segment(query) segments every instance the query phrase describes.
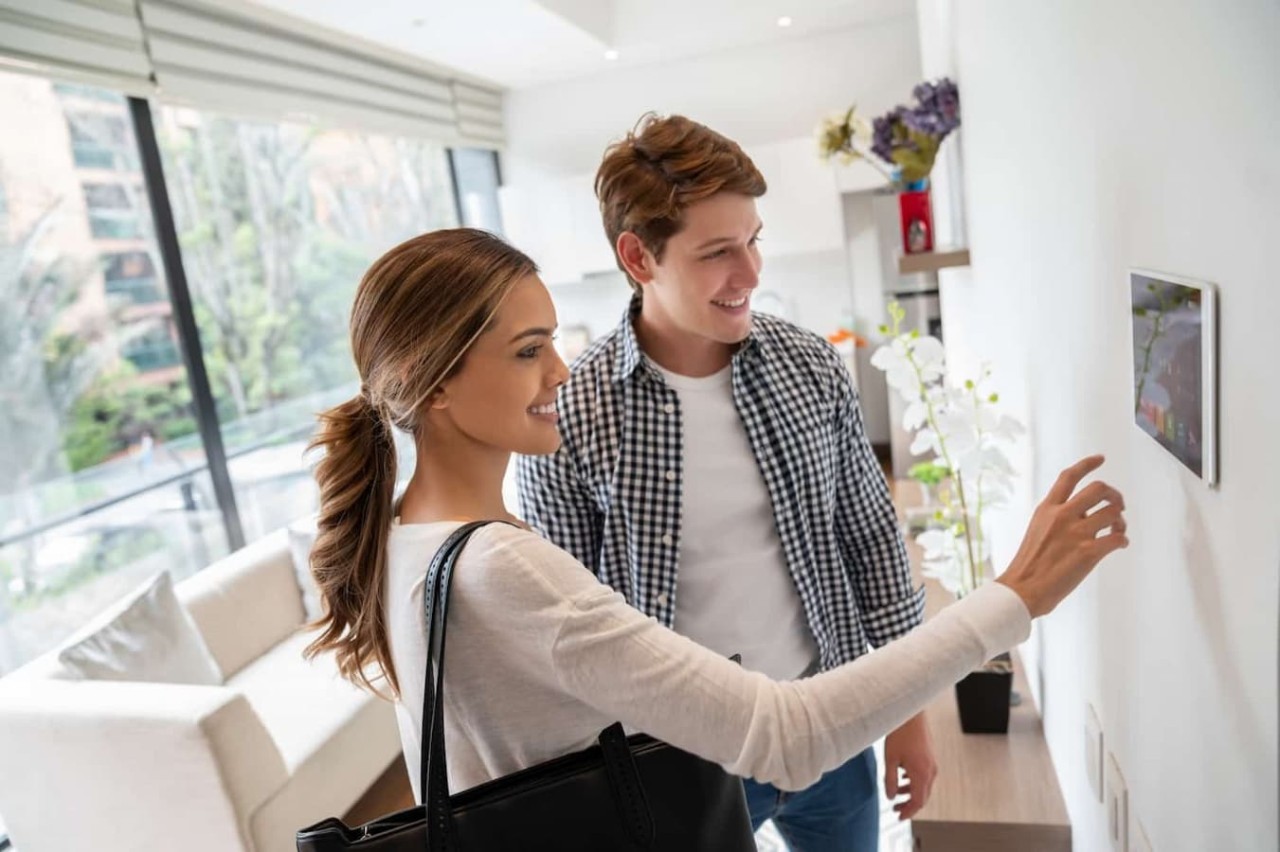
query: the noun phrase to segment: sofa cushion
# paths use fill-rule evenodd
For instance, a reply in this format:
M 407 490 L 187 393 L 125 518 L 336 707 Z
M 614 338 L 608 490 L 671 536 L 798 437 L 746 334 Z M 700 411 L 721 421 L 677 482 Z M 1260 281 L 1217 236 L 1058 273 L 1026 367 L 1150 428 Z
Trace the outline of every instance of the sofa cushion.
M 317 634 L 300 631 L 271 649 L 227 681 L 227 685 L 243 692 L 276 743 L 291 773 L 344 727 L 369 704 L 381 700 L 340 677 L 332 654 L 323 654 L 311 660 L 303 659 L 303 649 Z
M 308 633 L 289 639 L 258 663 L 245 669 L 233 682 L 244 691 L 276 741 L 290 773 L 290 782 L 251 816 L 251 831 L 257 852 L 294 852 L 297 829 L 346 812 L 402 752 L 394 705 L 341 679 L 331 654 L 323 654 L 311 663 L 299 665 L 301 650 L 315 633 Z
M 279 529 L 189 577 L 177 586 L 177 594 L 194 620 L 225 677 L 230 678 L 251 662 L 294 633 L 303 623 L 303 608 L 289 553 L 286 530 Z
M 290 553 L 295 573 L 302 597 L 307 622 L 315 621 L 322 615 L 323 609 L 318 588 L 310 571 L 310 555 L 317 536 L 317 518 L 313 515 L 298 520 L 288 525 L 287 530 Z
M 170 574 L 166 571 L 149 580 L 128 598 L 104 616 L 105 622 L 58 652 L 58 660 L 66 671 L 80 678 L 202 685 L 220 685 L 223 677 L 191 618 L 175 595 Z

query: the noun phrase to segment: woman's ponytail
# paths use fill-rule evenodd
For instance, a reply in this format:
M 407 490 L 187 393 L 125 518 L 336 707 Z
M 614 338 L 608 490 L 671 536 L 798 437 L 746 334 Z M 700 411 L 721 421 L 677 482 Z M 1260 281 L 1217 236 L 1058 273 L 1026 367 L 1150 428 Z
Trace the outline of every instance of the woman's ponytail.
M 320 428 L 310 447 L 324 452 L 314 471 L 320 494 L 318 533 L 310 558 L 311 571 L 327 610 L 317 623 L 323 632 L 305 649 L 308 657 L 333 649 L 341 675 L 376 691 L 373 681 L 385 676 L 394 691 L 398 689 L 383 620 L 383 595 L 387 537 L 393 514 L 393 493 L 396 476 L 396 457 L 390 425 L 362 388 L 361 394 L 320 414 Z M 368 663 L 376 663 L 377 669 L 370 673 Z

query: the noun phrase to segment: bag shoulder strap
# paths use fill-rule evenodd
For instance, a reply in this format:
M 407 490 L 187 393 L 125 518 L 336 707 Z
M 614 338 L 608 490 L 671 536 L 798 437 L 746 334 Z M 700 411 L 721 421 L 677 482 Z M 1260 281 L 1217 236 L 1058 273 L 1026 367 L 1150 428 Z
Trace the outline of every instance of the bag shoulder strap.
M 446 751 L 444 733 L 443 682 L 445 642 L 449 591 L 456 562 L 470 536 L 478 529 L 495 521 L 476 521 L 464 524 L 449 536 L 437 552 L 428 570 L 424 586 L 424 612 L 428 641 L 422 715 L 423 733 L 420 756 L 420 786 L 426 811 L 428 852 L 444 852 L 449 846 L 451 832 Z M 651 849 L 656 832 L 646 795 L 622 725 L 615 723 L 602 731 L 598 739 L 609 784 L 625 832 L 637 849 Z
M 449 827 L 447 762 L 444 735 L 443 684 L 445 637 L 449 589 L 457 559 L 473 532 L 490 523 L 509 523 L 504 521 L 474 521 L 463 524 L 448 537 L 436 553 L 428 569 L 423 591 L 425 624 L 428 643 L 422 713 L 423 732 L 420 756 L 420 785 L 428 823 L 428 845 L 431 852 L 443 851 Z

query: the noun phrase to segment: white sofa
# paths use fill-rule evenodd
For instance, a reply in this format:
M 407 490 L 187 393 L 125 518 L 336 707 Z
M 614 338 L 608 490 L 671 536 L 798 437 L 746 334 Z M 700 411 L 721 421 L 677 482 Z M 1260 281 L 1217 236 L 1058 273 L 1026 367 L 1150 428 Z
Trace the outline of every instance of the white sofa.
M 0 680 L 0 811 L 19 852 L 290 852 L 298 828 L 329 816 L 341 816 L 401 754 L 393 705 L 342 680 L 329 654 L 310 663 L 302 659 L 304 608 L 284 529 L 187 578 L 176 587 L 177 596 L 194 621 L 225 679 L 221 686 L 68 679 L 54 651 Z

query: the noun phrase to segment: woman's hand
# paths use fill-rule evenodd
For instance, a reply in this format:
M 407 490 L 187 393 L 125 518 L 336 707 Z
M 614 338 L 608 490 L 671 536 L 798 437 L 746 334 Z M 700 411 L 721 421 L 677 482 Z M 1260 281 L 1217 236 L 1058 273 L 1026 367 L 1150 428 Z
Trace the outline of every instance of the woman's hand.
M 1084 580 L 1100 561 L 1114 551 L 1128 546 L 1123 497 L 1118 490 L 1101 481 L 1094 481 L 1074 493 L 1083 478 L 1101 466 L 1104 460 L 1100 454 L 1083 459 L 1063 471 L 1033 515 L 1018 552 L 1004 573 L 996 579 L 1020 594 L 1033 618 L 1047 614 Z

